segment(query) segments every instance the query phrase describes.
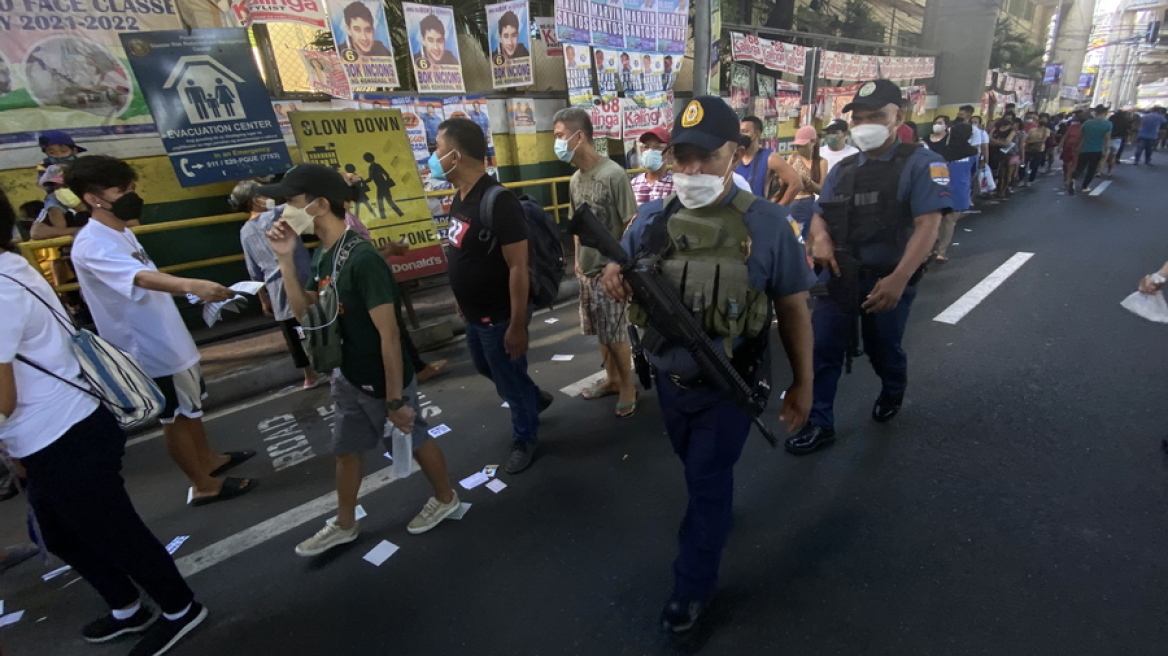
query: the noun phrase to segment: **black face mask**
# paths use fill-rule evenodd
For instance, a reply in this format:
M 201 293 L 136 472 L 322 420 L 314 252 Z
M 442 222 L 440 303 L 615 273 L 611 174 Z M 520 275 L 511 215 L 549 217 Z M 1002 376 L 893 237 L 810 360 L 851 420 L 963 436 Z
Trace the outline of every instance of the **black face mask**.
M 115 201 L 110 204 L 109 211 L 116 217 L 127 222 L 140 219 L 142 210 L 144 205 L 144 201 L 135 191 L 125 194 Z

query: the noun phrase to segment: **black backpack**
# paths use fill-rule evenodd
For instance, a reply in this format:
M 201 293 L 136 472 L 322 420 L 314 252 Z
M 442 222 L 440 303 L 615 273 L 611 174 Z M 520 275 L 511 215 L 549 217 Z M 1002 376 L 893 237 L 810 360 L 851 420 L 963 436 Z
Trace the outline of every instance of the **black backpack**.
M 518 197 L 526 221 L 529 252 L 530 299 L 537 308 L 551 307 L 557 299 L 565 267 L 563 247 L 560 240 L 560 231 L 554 219 L 539 203 L 528 195 Z M 484 193 L 480 207 L 480 220 L 486 232 L 491 232 L 495 201 L 501 193 L 513 193 L 501 185 L 492 185 Z M 492 251 L 496 244 L 490 235 Z

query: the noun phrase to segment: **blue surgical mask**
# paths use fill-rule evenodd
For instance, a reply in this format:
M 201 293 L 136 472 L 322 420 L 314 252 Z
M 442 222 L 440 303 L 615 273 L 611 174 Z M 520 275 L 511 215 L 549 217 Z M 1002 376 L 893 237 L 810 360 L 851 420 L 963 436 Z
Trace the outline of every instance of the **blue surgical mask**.
M 648 170 L 655 171 L 659 170 L 663 165 L 663 157 L 661 151 L 650 149 L 643 152 L 641 156 L 642 165 Z
M 437 151 L 432 153 L 428 161 L 428 166 L 430 170 L 430 175 L 431 179 L 440 182 L 447 182 L 447 172 L 440 161 L 454 152 L 453 150 L 441 158 L 437 156 Z M 450 170 L 452 171 L 457 165 Z
M 73 161 L 77 159 L 77 155 L 71 153 L 71 155 L 60 157 L 54 157 L 50 156 L 47 158 L 51 163 L 55 164 L 59 164 L 68 163 Z
M 558 159 L 565 163 L 571 163 L 574 156 L 575 150 L 570 150 L 568 145 L 572 138 L 579 134 L 579 130 L 577 132 L 567 139 L 556 139 L 554 145 L 554 151 Z

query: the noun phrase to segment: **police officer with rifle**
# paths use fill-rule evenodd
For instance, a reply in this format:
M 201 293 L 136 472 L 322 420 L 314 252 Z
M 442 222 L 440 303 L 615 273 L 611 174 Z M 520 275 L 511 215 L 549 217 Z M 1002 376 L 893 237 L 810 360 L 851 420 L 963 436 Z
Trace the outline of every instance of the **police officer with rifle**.
M 810 231 L 812 252 L 816 265 L 831 273 L 828 296 L 816 299 L 813 315 L 814 337 L 814 399 L 808 423 L 784 444 L 792 454 L 807 454 L 835 441 L 833 404 L 844 363 L 848 366 L 862 336 L 864 349 L 883 386 L 871 412 L 874 421 L 887 422 L 899 412 L 907 386 L 907 358 L 901 343 L 918 283 L 937 237 L 940 220 L 951 208 L 948 168 L 943 158 L 929 149 L 898 142 L 896 129 L 905 119 L 904 101 L 898 85 L 882 79 L 864 83 L 844 111 L 851 112 L 851 138 L 861 153 L 846 158 L 832 169 L 823 185 Z
M 671 445 L 682 461 L 690 500 L 678 535 L 679 552 L 674 564 L 674 589 L 662 615 L 662 627 L 675 633 L 690 629 L 714 594 L 722 554 L 731 526 L 733 470 L 770 386 L 769 328 L 777 313 L 779 334 L 794 377 L 786 391 L 779 417 L 791 431 L 805 423 L 812 396 L 812 333 L 806 293 L 814 282 L 802 248 L 788 224 L 786 209 L 734 186 L 731 175 L 738 150 L 738 117 L 721 98 L 705 96 L 693 99 L 679 115 L 671 131 L 676 195 L 642 205 L 621 242 L 631 261 L 609 264 L 602 275 L 606 291 L 616 299 L 632 298 L 629 321 L 641 327 L 643 348 L 656 373 L 659 399 Z M 700 328 L 699 335 L 712 348 L 700 348 L 689 338 L 682 314 L 648 280 L 654 276 L 665 279 Z M 727 360 L 735 375 L 723 376 Z

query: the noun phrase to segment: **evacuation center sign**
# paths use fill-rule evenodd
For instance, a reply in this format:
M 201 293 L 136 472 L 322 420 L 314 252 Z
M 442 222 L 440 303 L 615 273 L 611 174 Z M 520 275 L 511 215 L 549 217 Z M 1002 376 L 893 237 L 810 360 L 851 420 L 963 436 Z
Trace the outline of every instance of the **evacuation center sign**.
M 123 33 L 121 39 L 134 73 L 145 95 L 163 143 L 181 185 L 185 187 L 283 172 L 291 166 L 290 157 L 269 97 L 255 64 L 246 30 L 241 28 L 226 28 Z

